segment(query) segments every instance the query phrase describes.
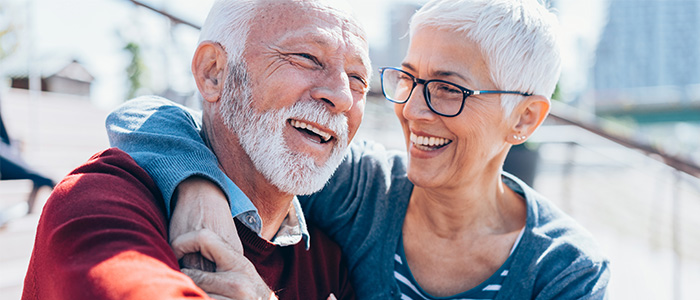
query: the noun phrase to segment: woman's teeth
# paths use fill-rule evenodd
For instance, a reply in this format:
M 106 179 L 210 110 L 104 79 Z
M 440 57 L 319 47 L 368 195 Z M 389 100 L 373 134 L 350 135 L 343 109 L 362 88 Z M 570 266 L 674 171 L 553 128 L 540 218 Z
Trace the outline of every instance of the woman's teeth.
M 290 123 L 293 127 L 310 131 L 318 135 L 322 140 L 322 142 L 328 142 L 332 137 L 332 135 L 327 133 L 312 125 L 296 120 L 290 120 Z
M 452 141 L 444 138 L 436 137 L 418 136 L 412 132 L 410 135 L 410 140 L 415 146 L 420 146 L 419 149 L 426 150 L 433 150 L 441 147 L 450 143 Z

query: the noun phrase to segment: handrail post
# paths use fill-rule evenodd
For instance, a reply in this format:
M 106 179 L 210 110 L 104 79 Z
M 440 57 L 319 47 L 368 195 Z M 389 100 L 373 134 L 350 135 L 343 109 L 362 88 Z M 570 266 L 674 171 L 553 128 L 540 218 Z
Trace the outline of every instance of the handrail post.
M 680 205 L 682 178 L 681 170 L 673 170 L 674 178 L 674 186 L 672 190 L 672 201 L 673 205 L 672 212 L 672 246 L 674 254 L 673 259 L 673 272 L 672 276 L 673 284 L 673 299 L 678 300 L 682 300 L 682 268 L 680 227 L 681 225 L 681 210 Z
M 562 188 L 561 193 L 562 209 L 569 214 L 573 216 L 574 212 L 573 210 L 572 195 L 573 195 L 572 188 L 573 181 L 572 179 L 573 175 L 573 171 L 575 164 L 576 150 L 576 146 L 577 146 L 575 142 L 566 142 L 567 154 L 562 171 Z

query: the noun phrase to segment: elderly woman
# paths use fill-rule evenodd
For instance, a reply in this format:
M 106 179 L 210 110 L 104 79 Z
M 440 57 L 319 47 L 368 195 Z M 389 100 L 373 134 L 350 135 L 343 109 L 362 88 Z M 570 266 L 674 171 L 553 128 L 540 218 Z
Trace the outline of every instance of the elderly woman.
M 394 110 L 403 128 L 407 150 L 405 154 L 392 153 L 373 143 L 353 143 L 345 159 L 324 189 L 315 194 L 300 198 L 305 214 L 339 243 L 346 256 L 358 297 L 364 299 L 604 299 L 609 276 L 608 262 L 601 254 L 589 233 L 522 181 L 501 170 L 510 146 L 523 143 L 542 123 L 548 113 L 552 94 L 560 71 L 560 59 L 555 32 L 557 18 L 534 0 L 434 0 L 422 7 L 413 17 L 410 26 L 410 46 L 401 67 L 380 69 L 382 88 L 386 98 L 395 103 Z M 170 135 L 153 134 L 148 144 L 178 139 L 178 128 L 195 126 L 184 110 L 179 112 L 187 117 L 173 117 Z M 195 174 L 214 179 L 221 177 L 203 166 L 201 170 L 184 170 L 174 163 L 169 176 L 146 168 L 155 177 L 187 178 Z M 128 109 L 110 117 L 110 123 L 129 122 Z M 227 210 L 225 200 L 210 196 L 206 201 Z M 186 206 L 195 201 L 181 196 L 177 206 Z M 116 126 L 111 137 L 130 134 Z M 182 153 L 182 159 L 199 159 L 197 153 Z M 216 164 L 208 161 L 198 161 L 190 166 Z M 127 144 L 128 138 L 120 137 L 119 141 Z M 200 151 L 209 151 L 201 144 Z M 188 141 L 199 145 L 203 141 Z

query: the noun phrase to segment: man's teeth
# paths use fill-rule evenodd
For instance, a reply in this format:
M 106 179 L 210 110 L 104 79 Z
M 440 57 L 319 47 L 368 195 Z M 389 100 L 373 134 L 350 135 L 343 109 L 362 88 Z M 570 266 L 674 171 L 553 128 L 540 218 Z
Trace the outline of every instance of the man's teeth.
M 305 129 L 314 133 L 318 135 L 322 138 L 323 142 L 326 142 L 331 139 L 332 136 L 329 134 L 312 125 L 296 120 L 290 120 L 290 124 L 294 127 L 296 128 Z
M 451 140 L 443 138 L 438 137 L 434 137 L 418 136 L 416 134 L 412 133 L 410 135 L 410 141 L 415 144 L 418 145 L 422 146 L 439 147 L 447 144 L 451 142 Z

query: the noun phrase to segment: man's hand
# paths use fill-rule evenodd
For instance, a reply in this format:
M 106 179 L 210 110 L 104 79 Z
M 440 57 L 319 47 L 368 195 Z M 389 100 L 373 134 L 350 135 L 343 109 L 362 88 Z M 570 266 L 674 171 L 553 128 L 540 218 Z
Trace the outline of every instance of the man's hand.
M 244 254 L 230 211 L 226 197 L 219 187 L 208 180 L 198 177 L 191 177 L 179 184 L 176 193 L 178 200 L 170 221 L 169 235 L 171 244 L 173 240 L 186 233 L 203 229 L 207 229 L 216 234 L 237 253 Z M 180 261 L 182 267 L 212 272 L 215 271 L 215 262 L 211 262 L 197 253 L 190 253 L 186 252 Z
M 252 263 L 228 244 L 221 239 L 219 235 L 207 229 L 202 229 L 183 234 L 174 239 L 171 244 L 175 250 L 175 254 L 178 259 L 182 258 L 186 253 L 194 253 L 198 252 L 207 259 L 216 262 L 216 272 L 209 272 L 193 269 L 182 269 L 181 271 L 190 277 L 194 282 L 214 299 L 249 299 L 260 300 L 277 299 L 259 275 Z

